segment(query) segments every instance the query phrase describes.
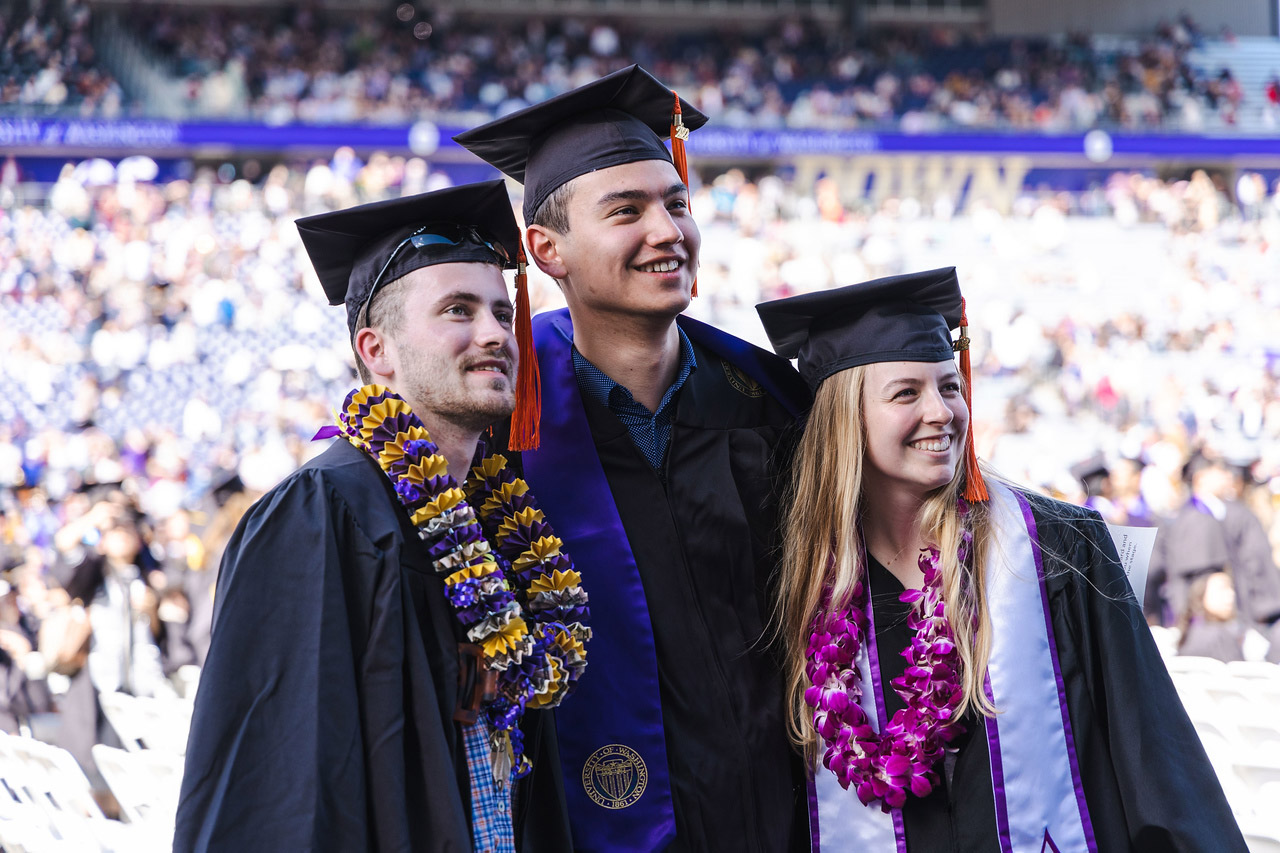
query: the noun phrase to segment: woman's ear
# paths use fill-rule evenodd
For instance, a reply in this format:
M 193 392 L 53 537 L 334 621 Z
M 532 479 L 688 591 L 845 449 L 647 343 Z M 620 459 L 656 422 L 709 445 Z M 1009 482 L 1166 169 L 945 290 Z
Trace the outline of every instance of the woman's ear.
M 375 378 L 385 380 L 393 378 L 396 373 L 392 355 L 392 346 L 382 330 L 368 327 L 364 327 L 357 331 L 353 344 L 357 358 L 361 360 Z M 389 384 L 383 381 L 379 384 Z
M 526 240 L 530 256 L 542 272 L 559 281 L 567 276 L 567 270 L 559 250 L 559 241 L 564 238 L 558 233 L 540 225 L 532 225 L 527 229 Z

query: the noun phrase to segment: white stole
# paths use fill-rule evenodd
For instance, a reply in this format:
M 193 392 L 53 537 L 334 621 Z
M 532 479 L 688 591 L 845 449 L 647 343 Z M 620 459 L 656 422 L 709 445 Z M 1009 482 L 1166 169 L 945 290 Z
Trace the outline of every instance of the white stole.
M 993 632 L 986 691 L 1000 713 L 986 722 L 1001 853 L 1096 853 L 1097 849 L 1083 793 L 1043 577 L 1042 559 L 1034 519 L 1025 498 L 1000 484 L 989 481 L 995 547 L 989 549 L 986 568 L 988 603 Z M 906 853 L 900 809 L 884 814 L 878 803 L 864 807 L 852 790 L 845 791 L 819 760 L 810 790 L 813 850 Z M 863 692 L 860 703 L 877 732 L 883 728 L 884 713 L 877 705 L 874 687 L 879 680 L 873 621 L 857 658 Z

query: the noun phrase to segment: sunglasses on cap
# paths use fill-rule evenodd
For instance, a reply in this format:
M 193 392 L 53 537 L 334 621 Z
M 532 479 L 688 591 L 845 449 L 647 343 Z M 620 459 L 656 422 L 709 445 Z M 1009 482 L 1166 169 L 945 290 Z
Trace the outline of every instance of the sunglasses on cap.
M 486 236 L 472 226 L 453 223 L 432 223 L 421 227 L 408 236 L 395 247 L 378 273 L 360 309 L 361 324 L 358 328 L 368 323 L 368 312 L 374 297 L 384 283 L 384 277 L 393 262 L 408 245 L 416 249 L 424 249 L 434 246 L 458 246 L 468 244 L 486 247 L 493 253 L 504 269 L 515 266 L 510 254 L 502 243 Z

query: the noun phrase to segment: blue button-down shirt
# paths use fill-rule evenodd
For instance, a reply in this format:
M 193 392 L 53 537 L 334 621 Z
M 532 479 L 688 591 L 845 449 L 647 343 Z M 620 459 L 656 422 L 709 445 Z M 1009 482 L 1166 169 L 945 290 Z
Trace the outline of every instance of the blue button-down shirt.
M 578 387 L 584 397 L 605 406 L 623 423 L 635 445 L 653 468 L 660 469 L 670 439 L 674 409 L 674 397 L 697 365 L 692 344 L 683 331 L 678 329 L 680 340 L 680 362 L 675 380 L 665 393 L 656 412 L 650 412 L 646 406 L 635 400 L 628 389 L 611 378 L 573 348 L 572 357 Z

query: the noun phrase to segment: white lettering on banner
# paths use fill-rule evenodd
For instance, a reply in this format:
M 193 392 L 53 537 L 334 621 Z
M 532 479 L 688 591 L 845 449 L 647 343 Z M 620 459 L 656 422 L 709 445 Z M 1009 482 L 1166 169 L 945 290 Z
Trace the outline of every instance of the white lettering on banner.
M 1136 596 L 1139 606 L 1143 605 L 1150 560 L 1158 528 L 1150 527 L 1135 527 L 1107 524 L 1111 536 L 1116 548 L 1123 569 Z
M 11 146 L 34 143 L 40 140 L 41 133 L 40 124 L 34 120 L 26 119 L 0 119 L 0 145 Z
M 77 121 L 67 123 L 64 136 L 64 144 L 74 146 L 170 147 L 178 143 L 179 133 L 177 124 L 158 122 L 86 122 Z
M 179 144 L 181 135 L 179 125 L 171 122 L 141 121 L 42 121 L 27 119 L 0 119 L 0 145 L 10 147 L 44 145 L 95 148 L 115 148 L 144 149 L 173 147 Z

